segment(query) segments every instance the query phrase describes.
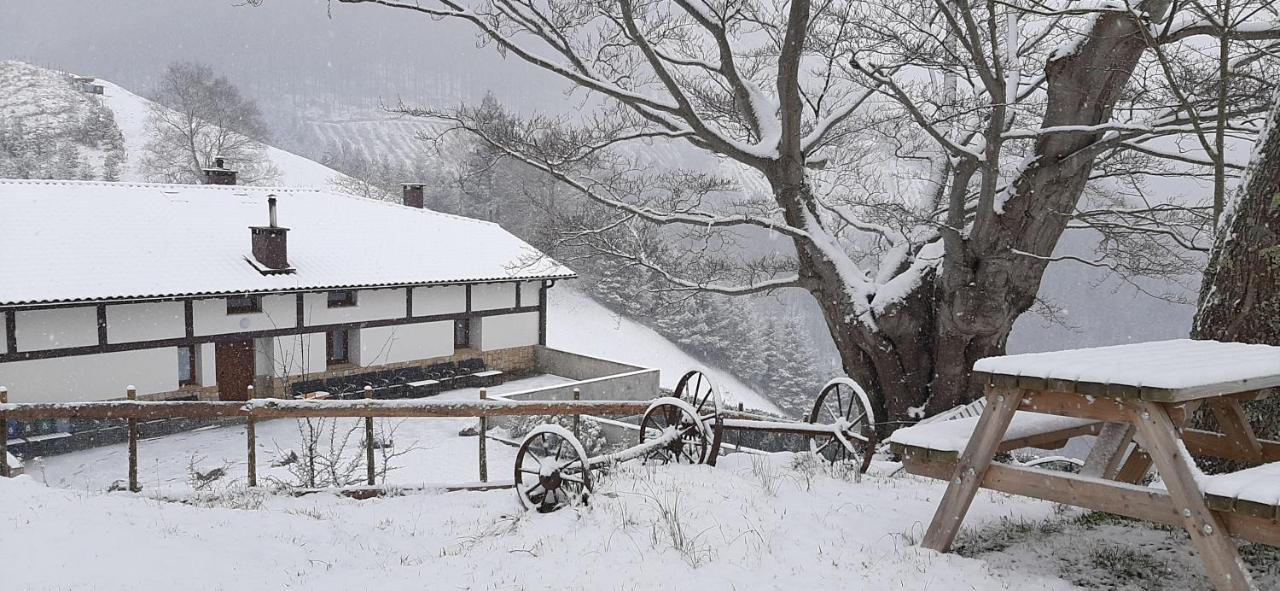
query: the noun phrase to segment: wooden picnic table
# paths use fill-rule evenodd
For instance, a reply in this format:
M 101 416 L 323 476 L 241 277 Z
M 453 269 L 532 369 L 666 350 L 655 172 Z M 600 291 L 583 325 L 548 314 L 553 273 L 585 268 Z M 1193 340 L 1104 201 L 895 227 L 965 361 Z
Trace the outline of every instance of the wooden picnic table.
M 1280 547 L 1280 462 L 1280 442 L 1257 439 L 1240 403 L 1275 394 L 1280 390 L 1280 347 L 1206 341 L 1178 340 L 984 359 L 975 364 L 975 373 L 984 384 L 987 403 L 981 416 L 968 425 L 961 423 L 924 425 L 900 430 L 890 440 L 908 472 L 950 480 L 922 544 L 937 551 L 948 551 L 979 487 L 1185 527 L 1216 589 L 1255 589 L 1231 536 Z M 1071 437 L 1091 433 L 1098 437 L 1079 474 L 993 462 L 997 453 L 1023 447 L 1055 448 Z M 1192 455 L 1233 459 L 1259 467 L 1229 475 L 1204 477 L 1195 466 Z M 1222 432 L 1185 428 L 1187 419 L 1202 405 L 1212 410 Z M 1164 490 L 1138 484 L 1153 466 L 1163 481 Z

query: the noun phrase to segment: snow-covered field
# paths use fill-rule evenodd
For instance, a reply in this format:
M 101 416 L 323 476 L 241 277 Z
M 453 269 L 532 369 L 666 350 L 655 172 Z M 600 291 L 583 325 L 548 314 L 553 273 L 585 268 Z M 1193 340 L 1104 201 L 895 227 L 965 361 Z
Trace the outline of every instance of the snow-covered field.
M 857 481 L 803 455 L 753 456 L 733 453 L 714 467 L 625 465 L 598 481 L 590 504 L 546 515 L 521 511 L 512 491 L 424 493 L 362 501 L 326 494 L 293 497 L 235 488 L 184 503 L 119 493 L 47 488 L 31 477 L 0 480 L 0 528 L 5 565 L 2 588 L 17 590 L 188 590 L 505 589 L 907 589 L 911 590 L 1068 589 L 1078 584 L 1097 589 L 1204 589 L 1205 583 L 1185 535 L 995 493 L 980 492 L 958 542 L 959 554 L 937 554 L 917 546 L 943 490 L 944 483 L 880 471 Z M 1275 554 L 1256 547 L 1244 554 L 1264 590 L 1280 584 Z
M 941 491 L 941 485 L 908 477 L 869 477 L 858 483 L 827 475 L 819 465 L 796 469 L 796 457 L 781 454 L 754 460 L 745 455 L 730 456 L 719 466 L 625 467 L 599 484 L 591 505 L 545 515 L 521 512 L 511 491 L 420 494 L 359 502 L 325 494 L 297 498 L 239 492 L 203 507 L 116 494 L 45 488 L 29 477 L 0 483 L 0 528 L 13 543 L 4 545 L 5 563 L 23 567 L 4 571 L 6 589 L 286 589 L 939 589 L 1068 589 L 1063 582 L 1027 575 L 1010 580 L 981 561 L 920 550 L 914 544 Z M 1006 516 L 1045 517 L 1052 513 L 1050 505 L 982 494 L 971 513 L 975 523 Z
M 614 312 L 572 287 L 561 285 L 548 291 L 548 346 L 562 350 L 644 366 L 661 370 L 661 386 L 673 389 L 680 377 L 689 370 L 701 370 L 711 378 L 728 404 L 735 405 L 741 401 L 746 408 L 778 412 L 777 407 L 764 396 L 742 383 L 726 371 L 701 363 L 653 330 Z

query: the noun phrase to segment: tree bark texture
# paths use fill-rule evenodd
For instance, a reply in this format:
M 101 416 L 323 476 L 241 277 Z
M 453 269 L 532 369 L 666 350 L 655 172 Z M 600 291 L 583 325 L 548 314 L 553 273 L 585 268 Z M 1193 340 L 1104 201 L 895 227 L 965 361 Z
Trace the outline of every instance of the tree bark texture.
M 1198 309 L 1192 331 L 1192 338 L 1280 345 L 1280 131 L 1280 96 L 1278 94 L 1256 146 L 1249 169 L 1227 214 L 1203 280 Z

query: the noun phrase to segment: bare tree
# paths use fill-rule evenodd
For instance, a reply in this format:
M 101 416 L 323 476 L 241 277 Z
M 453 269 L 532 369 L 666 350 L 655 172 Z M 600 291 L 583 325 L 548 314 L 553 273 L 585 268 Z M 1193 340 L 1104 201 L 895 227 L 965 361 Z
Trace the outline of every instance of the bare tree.
M 980 391 L 969 370 L 978 358 L 1002 353 L 1014 321 L 1034 305 L 1046 266 L 1056 261 L 1055 246 L 1068 227 L 1099 228 L 1196 247 L 1196 224 L 1211 207 L 1166 196 L 1149 203 L 1149 178 L 1211 176 L 1214 162 L 1196 145 L 1183 146 L 1198 125 L 1223 123 L 1224 134 L 1247 141 L 1266 102 L 1256 89 L 1266 85 L 1268 43 L 1280 38 L 1280 19 L 1272 2 L 1233 0 L 1232 21 L 1219 23 L 1212 8 L 1193 1 L 1147 0 L 1078 4 L 1074 2 L 938 0 L 839 2 L 804 0 L 482 0 L 338 0 L 374 4 L 470 24 L 496 49 L 574 84 L 600 106 L 571 120 L 537 117 L 513 122 L 488 120 L 480 109 L 401 109 L 406 113 L 439 118 L 561 181 L 607 213 L 582 217 L 582 226 L 562 229 L 565 241 L 653 269 L 675 288 L 742 296 L 800 287 L 817 299 L 846 371 L 874 391 L 873 402 L 889 421 L 908 421 L 969 400 Z M 1196 58 L 1179 48 L 1226 36 L 1236 45 L 1234 81 L 1224 102 L 1217 84 L 1195 84 L 1185 72 L 1162 72 L 1160 55 Z M 1149 252 L 1116 251 L 1112 261 L 1073 260 L 1139 272 L 1158 267 Z M 736 247 L 744 237 L 764 235 L 790 246 L 761 257 Z M 680 245 L 667 260 L 653 260 L 644 253 L 653 240 Z M 1096 209 L 1089 193 L 1127 197 Z M 654 153 L 676 154 L 669 166 L 654 166 Z M 713 158 L 718 167 L 681 165 Z
M 255 102 L 242 96 L 237 88 L 224 77 L 218 76 L 207 65 L 185 62 L 176 62 L 168 66 L 151 96 L 153 101 L 146 124 L 147 141 L 143 148 L 142 172 L 149 180 L 178 183 L 198 183 L 203 181 L 202 169 L 211 166 L 214 157 L 220 156 L 230 161 L 239 172 L 239 181 L 245 184 L 271 183 L 279 178 L 279 171 L 266 156 L 266 147 L 262 142 L 267 136 L 267 129 Z

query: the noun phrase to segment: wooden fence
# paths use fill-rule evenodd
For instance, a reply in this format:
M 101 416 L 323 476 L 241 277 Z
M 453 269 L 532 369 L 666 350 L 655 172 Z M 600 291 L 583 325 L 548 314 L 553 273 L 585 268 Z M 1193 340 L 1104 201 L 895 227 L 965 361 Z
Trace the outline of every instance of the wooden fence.
M 546 401 L 488 398 L 486 390 L 480 390 L 480 399 L 473 401 L 443 401 L 419 399 L 373 400 L 367 387 L 365 400 L 307 400 L 253 399 L 246 401 L 136 401 L 136 389 L 127 388 L 125 400 L 70 403 L 8 403 L 8 391 L 0 386 L 0 425 L 7 425 L 8 420 L 33 420 L 50 418 L 126 420 L 128 425 L 128 490 L 138 493 L 138 421 L 179 418 L 246 418 L 247 478 L 248 486 L 257 486 L 256 426 L 258 420 L 280 418 L 364 418 L 366 469 L 366 481 L 369 488 L 376 485 L 375 455 L 374 418 L 442 418 L 475 417 L 479 419 L 479 466 L 481 483 L 488 483 L 486 446 L 488 418 L 502 416 L 565 415 L 636 416 L 644 413 L 651 401 L 576 400 Z M 7 437 L 0 437 L 0 474 L 8 474 Z

